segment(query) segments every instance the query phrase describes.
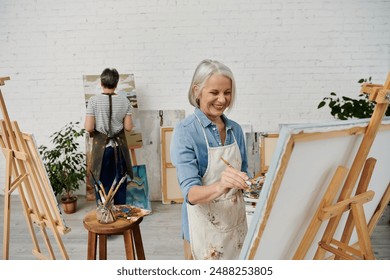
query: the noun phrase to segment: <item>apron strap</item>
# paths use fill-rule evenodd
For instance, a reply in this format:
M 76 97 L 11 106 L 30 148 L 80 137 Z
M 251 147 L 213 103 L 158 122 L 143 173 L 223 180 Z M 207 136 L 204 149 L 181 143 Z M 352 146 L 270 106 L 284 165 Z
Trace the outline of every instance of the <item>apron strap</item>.
M 206 143 L 208 149 L 209 147 L 209 145 L 206 134 L 205 129 L 202 124 L 198 116 L 195 113 L 195 116 L 199 122 L 202 128 L 203 133 Z M 234 139 L 234 142 L 236 142 L 236 139 L 233 131 L 232 130 L 232 135 Z M 226 124 L 225 125 L 226 127 Z
M 120 172 L 118 172 L 118 163 L 120 156 L 120 151 L 118 142 L 115 135 L 112 135 L 112 124 L 111 126 L 112 120 L 112 94 L 109 94 L 109 129 L 108 134 L 107 141 L 106 145 L 111 139 L 115 144 L 113 148 L 114 148 L 114 155 L 116 171 L 116 177 L 121 176 L 119 175 L 123 174 L 123 169 L 121 164 L 120 166 Z
M 202 128 L 203 134 L 206 142 L 207 148 L 208 149 L 209 149 L 209 145 L 205 130 L 198 116 L 195 114 L 195 116 L 200 124 Z

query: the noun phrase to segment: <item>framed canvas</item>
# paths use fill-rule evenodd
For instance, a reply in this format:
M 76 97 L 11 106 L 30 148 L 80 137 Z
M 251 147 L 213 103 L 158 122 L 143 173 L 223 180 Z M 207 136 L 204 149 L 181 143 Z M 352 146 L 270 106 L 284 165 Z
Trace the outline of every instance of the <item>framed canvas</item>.
M 161 127 L 161 165 L 162 183 L 162 201 L 164 204 L 181 203 L 184 201 L 179 184 L 177 178 L 176 169 L 173 165 L 170 156 L 170 145 L 174 127 Z
M 258 175 L 264 176 L 267 171 L 268 171 L 271 160 L 276 147 L 277 142 L 279 135 L 278 133 L 262 133 L 260 139 L 260 174 Z

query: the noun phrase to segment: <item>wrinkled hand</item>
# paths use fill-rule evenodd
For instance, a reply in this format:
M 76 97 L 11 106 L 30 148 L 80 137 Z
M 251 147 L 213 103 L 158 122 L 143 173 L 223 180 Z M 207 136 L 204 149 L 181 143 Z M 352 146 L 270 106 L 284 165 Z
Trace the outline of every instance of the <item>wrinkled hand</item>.
M 222 185 L 225 190 L 232 189 L 242 189 L 242 190 L 248 187 L 248 186 L 245 181 L 249 180 L 249 178 L 245 172 L 242 172 L 235 169 L 231 167 L 227 167 L 221 174 L 221 179 L 220 181 Z

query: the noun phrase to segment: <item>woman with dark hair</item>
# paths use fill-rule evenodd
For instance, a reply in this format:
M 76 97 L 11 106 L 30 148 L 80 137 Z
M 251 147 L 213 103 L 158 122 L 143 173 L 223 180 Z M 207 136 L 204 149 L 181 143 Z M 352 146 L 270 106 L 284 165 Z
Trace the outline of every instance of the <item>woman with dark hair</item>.
M 101 80 L 102 94 L 91 97 L 88 103 L 85 122 L 85 128 L 93 139 L 91 170 L 96 180 L 100 180 L 104 187 L 107 194 L 115 179 L 118 184 L 120 180 L 126 174 L 132 178 L 132 167 L 128 148 L 124 130 L 131 131 L 133 127 L 132 118 L 132 108 L 130 102 L 126 97 L 118 95 L 115 92 L 119 79 L 119 75 L 116 69 L 105 68 L 100 77 Z M 124 180 L 114 197 L 114 204 L 126 204 L 126 192 L 127 180 Z M 92 177 L 91 179 L 92 186 L 94 184 Z

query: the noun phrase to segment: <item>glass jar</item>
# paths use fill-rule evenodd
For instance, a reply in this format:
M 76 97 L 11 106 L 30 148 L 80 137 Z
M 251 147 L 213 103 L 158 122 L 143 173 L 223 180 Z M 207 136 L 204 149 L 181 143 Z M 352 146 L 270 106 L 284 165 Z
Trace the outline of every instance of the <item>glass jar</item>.
M 97 220 L 101 223 L 107 224 L 112 223 L 116 221 L 116 214 L 115 216 L 116 209 L 113 203 L 114 202 L 110 203 L 109 204 L 104 206 L 103 204 L 99 202 L 96 212 L 97 216 Z

